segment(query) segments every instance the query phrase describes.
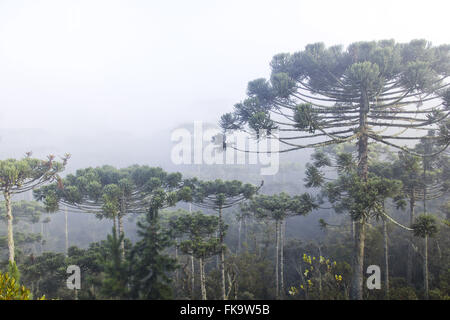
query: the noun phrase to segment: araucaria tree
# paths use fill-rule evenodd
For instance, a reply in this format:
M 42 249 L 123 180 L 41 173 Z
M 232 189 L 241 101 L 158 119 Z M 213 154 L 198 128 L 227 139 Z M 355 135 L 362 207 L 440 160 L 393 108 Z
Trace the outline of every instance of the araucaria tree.
M 271 220 L 275 221 L 276 239 L 275 278 L 276 290 L 276 297 L 280 298 L 280 289 L 282 297 L 285 293 L 284 286 L 284 263 L 283 259 L 284 253 L 284 235 L 283 228 L 286 218 L 298 215 L 306 215 L 314 209 L 318 207 L 313 198 L 307 193 L 295 196 L 291 196 L 283 192 L 283 193 L 272 195 L 260 195 L 253 197 L 249 203 L 242 206 L 242 210 L 252 212 L 259 219 L 266 220 Z
M 202 299 L 207 301 L 205 264 L 207 259 L 221 252 L 221 246 L 216 235 L 219 223 L 219 218 L 215 216 L 208 216 L 200 212 L 193 212 L 195 213 L 179 216 L 176 222 L 177 227 L 185 233 L 188 238 L 180 243 L 180 247 L 182 252 L 189 254 L 198 259 L 199 263 L 201 295 Z
M 449 85 L 447 80 L 450 75 L 450 45 L 433 46 L 425 40 L 415 40 L 408 43 L 396 43 L 392 39 L 375 42 L 359 42 L 349 45 L 345 51 L 340 45 L 327 48 L 321 43 L 307 45 L 305 50 L 291 54 L 277 54 L 271 62 L 272 71 L 270 80 L 258 79 L 248 83 L 248 98 L 235 105 L 235 111 L 222 116 L 221 125 L 224 131 L 235 130 L 267 131 L 268 136 L 279 140 L 284 147 L 278 152 L 284 152 L 347 142 L 356 142 L 358 151 L 358 177 L 363 185 L 368 177 L 368 148 L 370 142 L 381 143 L 412 154 L 411 145 L 425 135 L 424 129 L 437 129 L 449 114 L 450 96 Z M 363 299 L 363 266 L 365 235 L 365 225 L 369 216 L 366 208 L 360 207 L 361 212 L 355 215 L 355 234 L 351 299 Z M 450 142 L 447 129 L 435 137 L 445 149 Z
M 225 279 L 225 260 L 224 237 L 224 231 L 223 210 L 229 208 L 250 198 L 257 193 L 257 192 L 262 185 L 258 187 L 250 184 L 244 184 L 240 181 L 235 180 L 231 181 L 223 181 L 219 179 L 212 181 L 200 181 L 194 178 L 190 180 L 185 180 L 185 185 L 191 188 L 192 192 L 192 202 L 199 207 L 214 210 L 218 213 L 219 221 L 219 240 L 221 248 L 220 257 L 221 289 L 221 295 L 223 300 L 227 299 Z
M 6 215 L 7 219 L 8 238 L 9 262 L 11 267 L 15 268 L 15 251 L 13 233 L 12 196 L 13 195 L 30 191 L 42 185 L 59 179 L 58 175 L 64 168 L 70 155 L 65 155 L 60 162 L 55 161 L 55 157 L 51 155 L 45 160 L 37 159 L 31 157 L 31 153 L 27 153 L 26 157 L 20 160 L 12 159 L 8 159 L 0 161 L 0 190 L 2 191 L 5 202 Z
M 433 237 L 438 231 L 436 224 L 435 218 L 432 216 L 426 215 L 422 215 L 417 218 L 412 226 L 413 230 L 415 236 L 424 238 L 423 270 L 424 284 L 425 298 L 428 299 L 429 297 L 429 276 L 428 271 L 429 273 L 428 266 L 428 241 L 429 237 Z

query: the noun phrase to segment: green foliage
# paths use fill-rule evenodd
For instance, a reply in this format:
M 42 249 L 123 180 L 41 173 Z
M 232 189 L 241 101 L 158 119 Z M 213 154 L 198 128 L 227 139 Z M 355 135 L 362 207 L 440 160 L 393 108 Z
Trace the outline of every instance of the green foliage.
M 270 114 L 263 112 L 259 112 L 252 114 L 248 121 L 249 126 L 256 134 L 256 138 L 259 139 L 261 135 L 261 132 L 265 133 L 267 130 L 267 134 L 270 135 L 272 130 L 276 129 L 277 127 L 274 123 L 270 118 Z
M 439 279 L 439 290 L 440 296 L 446 298 L 444 299 L 448 299 L 450 296 L 450 267 L 449 267 L 446 269 L 440 274 Z
M 17 223 L 20 221 L 24 221 L 30 223 L 36 223 L 40 221 L 41 215 L 45 213 L 45 207 L 41 203 L 33 201 L 28 201 L 23 200 L 12 203 L 12 213 L 14 217 L 13 223 Z M 0 201 L 0 221 L 6 221 L 5 203 Z
M 350 214 L 353 220 L 357 220 L 363 217 L 367 218 L 374 217 L 381 217 L 384 213 L 383 203 L 386 198 L 393 198 L 400 193 L 402 186 L 401 181 L 388 179 L 374 175 L 370 175 L 366 181 L 362 180 L 356 173 L 340 175 L 336 181 L 327 183 L 324 191 L 330 202 L 334 204 L 339 210 L 347 210 Z
M 130 260 L 132 278 L 131 281 L 131 288 L 130 292 L 131 298 L 138 299 L 168 299 L 172 297 L 171 280 L 168 274 L 176 269 L 176 261 L 163 252 L 172 245 L 172 241 L 168 232 L 162 231 L 156 212 L 149 212 L 143 221 L 138 221 L 138 233 L 141 238 L 135 245 L 132 250 Z
M 429 215 L 419 215 L 415 220 L 412 226 L 411 226 L 413 230 L 415 236 L 424 238 L 428 236 L 429 237 L 433 237 L 438 231 L 437 225 L 436 224 L 436 220 L 433 216 Z
M 311 104 L 301 104 L 296 107 L 294 114 L 293 120 L 294 118 L 296 128 L 300 129 L 304 131 L 308 131 L 310 133 L 314 133 L 316 129 L 316 118 L 312 112 Z
M 251 184 L 245 184 L 238 180 L 226 181 L 219 179 L 212 181 L 201 181 L 195 178 L 184 181 L 185 185 L 192 190 L 192 202 L 201 207 L 217 210 L 230 207 L 244 200 L 249 199 L 256 194 L 260 187 L 257 187 Z
M 231 261 L 239 271 L 237 278 L 237 282 L 239 283 L 239 291 L 237 295 L 238 299 L 246 300 L 263 299 L 275 299 L 274 289 L 271 285 L 273 282 L 273 267 L 270 260 L 265 254 L 261 255 L 247 250 L 239 254 L 230 258 Z
M 18 283 L 20 282 L 20 272 L 16 264 L 16 262 L 13 262 L 9 261 L 9 270 L 8 272 L 11 277 Z
M 395 278 L 391 279 L 391 285 L 390 292 L 389 296 L 390 300 L 418 300 L 417 294 L 413 288 L 407 284 L 405 279 L 401 278 Z
M 306 176 L 304 179 L 305 183 L 306 182 L 305 186 L 309 188 L 313 187 L 314 188 L 320 187 L 324 184 L 325 180 L 324 174 L 315 166 L 307 163 L 306 168 L 306 173 L 305 171 Z M 322 164 L 319 165 L 322 166 Z
M 401 181 L 382 178 L 375 176 L 371 177 L 366 181 L 362 181 L 354 175 L 351 179 L 352 183 L 349 187 L 348 192 L 349 196 L 345 198 L 350 201 L 349 211 L 353 219 L 356 220 L 362 215 L 371 216 L 380 216 L 384 213 L 383 202 L 386 198 L 394 196 L 400 192 L 402 186 Z
M 111 234 L 108 236 L 105 245 L 107 252 L 106 259 L 101 261 L 104 271 L 104 279 L 101 288 L 101 292 L 104 297 L 119 299 L 124 299 L 128 297 L 129 268 L 127 261 L 122 259 L 121 252 L 121 243 L 124 239 L 123 235 L 118 236 L 114 227 Z
M 390 300 L 418 300 L 416 293 L 413 288 L 409 287 L 399 287 L 401 288 L 396 288 L 390 291 Z
M 421 92 L 432 93 L 444 101 L 448 101 L 447 92 L 439 93 L 443 76 L 447 75 L 450 67 L 448 51 L 449 47 L 445 45 L 434 47 L 424 40 L 415 40 L 408 43 L 396 43 L 392 40 L 383 40 L 376 42 L 356 42 L 349 45 L 345 51 L 340 45 L 327 48 L 323 43 L 308 44 L 304 50 L 291 54 L 279 54 L 274 56 L 271 65 L 272 70 L 270 81 L 259 79 L 249 82 L 247 92 L 248 98 L 234 106 L 234 112 L 222 117 L 221 127 L 225 130 L 244 129 L 247 124 L 251 130 L 273 129 L 273 122 L 261 120 L 270 118 L 270 114 L 278 111 L 280 107 L 293 112 L 287 118 L 292 119 L 291 127 L 311 133 L 315 132 L 318 128 L 327 129 L 340 126 L 327 115 L 333 114 L 350 126 L 359 124 L 350 113 L 355 107 L 350 106 L 361 97 L 362 92 L 366 93 L 370 101 L 375 105 L 389 104 L 397 99 L 406 101 L 409 94 L 387 97 L 391 82 L 395 84 L 400 93 Z M 387 114 L 377 113 L 377 108 L 368 111 L 369 117 L 374 116 L 387 120 Z M 324 101 L 335 102 L 335 105 L 324 105 Z M 255 127 L 255 118 L 261 119 Z M 312 96 L 321 94 L 322 98 Z M 332 138 L 336 143 L 339 139 Z M 392 106 L 398 108 L 403 106 Z
M 54 161 L 54 156 L 48 156 L 48 160 L 42 160 L 31 157 L 31 153 L 29 153 L 22 160 L 12 159 L 0 160 L 0 190 L 3 194 L 5 207 L 5 213 L 8 223 L 8 235 L 9 261 L 15 263 L 15 252 L 12 220 L 14 220 L 12 210 L 11 196 L 15 194 L 29 191 L 37 187 L 49 182 L 60 179 L 58 175 L 64 168 L 70 156 L 66 155 L 63 159 L 62 163 Z
M 29 286 L 34 287 L 35 291 L 32 294 L 36 296 L 44 294 L 50 298 L 56 298 L 60 296 L 61 290 L 66 288 L 65 282 L 67 277 L 66 270 L 67 266 L 64 254 L 50 252 L 46 252 L 41 255 L 36 257 L 32 255 L 27 257 L 21 265 L 22 275 L 23 282 Z M 40 290 L 36 290 L 38 286 Z
M 174 220 L 172 226 L 178 230 L 178 234 L 183 233 L 187 235 L 188 239 L 181 242 L 180 247 L 181 251 L 187 254 L 191 254 L 196 258 L 206 259 L 221 252 L 221 247 L 220 240 L 214 236 L 218 230 L 219 222 L 218 217 L 205 215 L 200 212 L 195 212 L 193 213 L 180 216 L 175 222 Z
M 75 174 L 69 174 L 58 184 L 54 184 L 34 190 L 35 199 L 44 201 L 48 211 L 57 211 L 61 203 L 71 207 L 94 213 L 99 218 L 107 218 L 112 219 L 117 216 L 124 216 L 130 212 L 139 213 L 146 213 L 150 207 L 156 206 L 163 207 L 169 207 L 175 205 L 178 201 L 189 200 L 190 194 L 189 188 L 183 188 L 181 173 L 168 173 L 160 168 L 154 168 L 147 166 L 140 166 L 136 165 L 119 169 L 106 165 L 101 167 L 81 169 L 77 170 Z
M 40 234 L 27 232 L 16 231 L 14 232 L 15 252 L 18 254 L 22 252 L 27 250 L 27 246 L 32 245 L 36 243 L 38 243 L 42 241 L 42 237 Z M 0 249 L 7 249 L 8 245 L 7 236 L 0 236 Z
M 31 300 L 32 296 L 29 290 L 23 286 L 20 285 L 18 280 L 14 276 L 10 276 L 8 273 L 0 273 L 0 300 Z M 40 300 L 46 299 L 43 296 Z
M 322 256 L 317 257 L 303 254 L 302 258 L 303 262 L 303 267 L 302 284 L 300 284 L 298 288 L 294 286 L 289 289 L 289 294 L 292 296 L 297 296 L 301 291 L 307 299 L 344 299 L 346 296 L 343 284 L 344 280 L 343 275 L 338 270 L 343 268 L 338 268 L 336 261 L 332 261 L 329 259 Z
M 214 235 L 218 227 L 218 217 L 195 212 L 189 213 L 185 210 L 156 212 L 164 202 L 165 193 L 156 193 L 151 194 L 158 197 L 153 203 L 155 207 L 149 216 L 157 221 L 158 226 L 147 224 L 147 215 L 143 216 L 147 243 L 142 235 L 135 247 L 125 238 L 126 255 L 124 260 L 120 260 L 120 237 L 112 234 L 104 241 L 93 243 L 86 249 L 70 247 L 67 255 L 47 252 L 39 256 L 17 254 L 18 265 L 22 275 L 21 280 L 35 298 L 44 295 L 53 299 L 74 299 L 74 292 L 65 287 L 67 265 L 79 265 L 82 273 L 82 289 L 77 292 L 78 299 L 163 299 L 184 297 L 180 292 L 187 292 L 183 283 L 190 282 L 190 263 L 184 265 L 184 256 L 179 256 L 178 264 L 169 256 L 174 254 L 175 238 L 180 245 L 178 252 L 207 259 L 219 252 L 221 247 Z M 243 204 L 243 211 L 239 213 L 241 221 L 241 246 L 244 250 L 236 251 L 238 225 L 233 218 L 236 212 L 224 211 L 224 220 L 229 224 L 224 244 L 228 247 L 225 269 L 230 275 L 230 280 L 237 285 L 226 284 L 231 290 L 230 298 L 247 299 L 275 299 L 273 263 L 274 240 L 273 225 L 267 221 L 275 211 L 274 217 L 287 217 L 286 237 L 289 242 L 284 248 L 284 272 L 285 288 L 296 294 L 289 299 L 304 299 L 307 288 L 309 299 L 347 299 L 352 274 L 350 266 L 352 241 L 347 217 L 331 214 L 327 211 L 317 210 L 318 217 L 303 217 L 300 221 L 307 221 L 308 228 L 293 216 L 306 212 L 311 203 L 316 203 L 315 198 L 276 193 L 280 188 L 278 184 L 268 182 L 264 190 L 270 195 L 254 195 L 248 203 Z M 406 235 L 394 225 L 389 225 L 390 274 L 390 299 L 416 299 L 423 294 L 399 278 L 404 276 Z M 448 299 L 449 280 L 446 272 L 449 259 L 447 227 L 443 228 L 429 243 L 430 299 Z M 329 275 L 323 265 L 319 268 L 316 264 L 320 259 L 317 254 L 311 265 L 302 260 L 299 269 L 298 258 L 304 252 L 316 252 L 317 245 L 297 241 L 296 247 L 290 247 L 294 237 L 301 236 L 303 241 L 316 234 L 315 223 L 319 218 L 327 231 L 319 235 L 323 254 L 334 257 L 338 262 Z M 372 220 L 367 226 L 365 257 L 370 263 L 381 265 L 383 257 L 383 240 L 379 222 Z M 335 166 L 338 155 L 349 155 L 355 147 L 341 144 L 334 154 L 325 150 L 314 155 L 312 166 L 320 170 Z M 211 299 L 221 299 L 220 274 L 212 261 L 205 265 L 207 297 Z M 369 180 L 377 175 L 389 180 L 392 176 L 393 166 L 386 160 L 388 155 L 383 153 L 378 160 L 371 161 Z M 429 208 L 443 210 L 435 216 L 446 217 L 445 198 L 429 200 Z M 295 194 L 301 175 L 294 176 L 292 166 L 285 166 L 287 181 L 295 180 L 289 194 Z M 388 188 L 381 187 L 383 179 L 379 178 L 380 188 L 366 189 L 377 198 L 391 192 Z M 391 203 L 386 201 L 386 212 L 400 221 L 404 220 L 403 214 L 396 211 Z M 332 183 L 339 201 L 348 194 L 338 183 Z M 414 284 L 422 281 L 420 262 L 414 265 Z M 384 292 L 366 292 L 365 299 L 383 299 Z M 178 267 L 177 295 L 172 294 L 175 267 Z M 339 171 L 338 176 L 344 176 L 351 185 L 351 169 Z M 257 215 L 246 211 L 252 202 L 257 202 Z M 298 208 L 285 216 L 281 211 L 294 207 Z M 149 280 L 150 270 L 155 270 L 159 276 Z M 195 189 L 185 184 L 189 194 L 195 196 Z M 21 233 L 16 231 L 17 243 L 21 242 Z M 342 275 L 342 280 L 338 282 L 334 275 Z M 318 290 L 321 276 L 322 290 Z M 371 216 L 376 216 L 376 205 Z M 143 282 L 136 281 L 141 274 Z M 307 279 L 311 281 L 312 286 L 308 287 Z M 350 156 L 348 162 L 354 164 Z M 374 148 L 373 153 L 381 151 Z M 418 171 L 420 179 L 420 161 Z
M 54 161 L 54 156 L 49 155 L 47 160 L 42 160 L 34 158 L 31 158 L 31 153 L 28 153 L 26 157 L 20 160 L 12 159 L 0 160 L 0 188 L 2 191 L 13 192 L 22 192 L 30 190 L 37 185 L 39 185 L 45 182 L 50 182 L 58 178 L 57 174 L 61 172 L 70 156 L 66 155 L 63 159 L 63 163 Z
M 256 217 L 260 219 L 270 219 L 278 221 L 281 221 L 285 219 L 289 216 L 300 215 L 306 215 L 318 206 L 311 195 L 307 193 L 295 196 L 291 196 L 283 192 L 281 193 L 268 196 L 269 195 L 259 195 L 254 197 L 247 206 L 244 207 L 244 210 L 253 212 Z
M 443 294 L 440 289 L 435 288 L 437 289 L 430 290 L 429 295 L 429 299 L 432 300 L 450 300 L 450 296 L 448 295 Z

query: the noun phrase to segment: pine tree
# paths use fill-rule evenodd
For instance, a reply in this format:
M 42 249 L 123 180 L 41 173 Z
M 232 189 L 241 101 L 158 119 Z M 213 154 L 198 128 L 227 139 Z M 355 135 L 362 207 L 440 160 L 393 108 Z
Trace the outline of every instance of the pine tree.
M 142 238 L 134 246 L 131 253 L 131 271 L 132 275 L 131 284 L 131 298 L 136 299 L 147 299 L 151 300 L 168 299 L 172 298 L 171 278 L 168 274 L 176 269 L 176 260 L 163 252 L 168 248 L 174 244 L 168 232 L 161 231 L 157 210 L 153 208 L 145 216 L 144 220 L 138 222 L 138 235 Z
M 128 296 L 128 291 L 129 285 L 128 281 L 129 277 L 129 271 L 128 262 L 126 259 L 122 259 L 121 250 L 121 245 L 123 242 L 124 234 L 118 236 L 114 226 L 111 234 L 108 236 L 105 244 L 108 254 L 107 260 L 103 261 L 104 273 L 104 278 L 101 289 L 103 296 L 116 299 L 126 299 Z

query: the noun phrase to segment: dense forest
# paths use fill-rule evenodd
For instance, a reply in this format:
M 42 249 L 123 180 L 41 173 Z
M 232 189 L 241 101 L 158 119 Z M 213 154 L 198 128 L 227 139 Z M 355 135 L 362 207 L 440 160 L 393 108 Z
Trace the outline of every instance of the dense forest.
M 72 156 L 36 158 L 29 152 L 22 158 L 0 160 L 0 188 L 4 197 L 0 209 L 0 299 L 95 299 L 296 300 L 383 300 L 450 299 L 450 154 L 447 147 L 450 143 L 450 83 L 450 45 L 434 46 L 422 39 L 405 43 L 386 40 L 374 42 L 356 42 L 347 47 L 310 44 L 301 52 L 276 54 L 270 64 L 270 77 L 248 82 L 246 98 L 236 104 L 231 112 L 217 116 L 221 134 L 214 138 L 214 153 L 223 154 L 231 150 L 245 154 L 271 152 L 281 154 L 277 174 L 261 175 L 261 165 L 235 164 L 196 164 L 161 167 L 149 163 L 117 167 L 107 164 L 77 169 L 71 173 L 64 171 Z M 257 142 L 263 139 L 279 142 L 280 150 L 253 151 L 241 148 L 230 139 L 236 132 L 244 132 Z M 69 290 L 67 284 L 69 266 L 80 267 L 81 287 Z

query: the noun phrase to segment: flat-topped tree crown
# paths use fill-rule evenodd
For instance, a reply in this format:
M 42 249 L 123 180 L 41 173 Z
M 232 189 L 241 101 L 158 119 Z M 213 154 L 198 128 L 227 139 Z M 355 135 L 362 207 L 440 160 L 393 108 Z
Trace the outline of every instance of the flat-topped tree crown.
M 63 170 L 70 156 L 68 153 L 62 158 L 62 162 L 56 162 L 54 155 L 49 155 L 46 160 L 43 160 L 31 157 L 31 152 L 28 152 L 24 158 L 19 160 L 13 159 L 0 160 L 0 189 L 3 194 L 7 221 L 9 258 L 11 272 L 17 271 L 15 264 L 15 250 L 13 232 L 13 228 L 12 195 L 29 191 L 53 181 L 60 181 L 59 173 Z
M 310 194 L 306 193 L 301 195 L 291 196 L 284 192 L 279 194 L 269 195 L 260 195 L 256 196 L 246 205 L 242 206 L 242 209 L 247 212 L 252 212 L 259 218 L 267 218 L 279 221 L 283 220 L 290 216 L 301 215 L 306 215 L 318 207 L 318 205 Z
M 200 211 L 196 211 L 191 213 L 187 212 L 178 216 L 173 217 L 169 222 L 170 229 L 173 229 L 176 234 L 187 234 L 191 239 L 198 237 L 203 238 L 214 235 L 217 230 L 219 222 L 218 217 L 214 216 L 209 216 L 204 214 Z
M 45 183 L 54 181 L 60 178 L 58 174 L 63 171 L 66 164 L 70 156 L 68 154 L 63 157 L 61 162 L 55 161 L 55 156 L 49 155 L 46 160 L 43 160 L 31 157 L 31 153 L 27 153 L 26 157 L 20 160 L 14 159 L 0 160 L 0 188 L 3 192 L 7 192 L 13 194 L 21 193 L 29 191 Z
M 263 183 L 258 187 L 248 183 L 245 184 L 238 180 L 226 181 L 219 179 L 212 181 L 201 181 L 195 178 L 185 181 L 186 186 L 190 187 L 192 191 L 192 202 L 200 207 L 213 209 L 217 210 L 231 207 L 236 204 L 250 198 L 257 193 L 260 188 L 262 187 Z

